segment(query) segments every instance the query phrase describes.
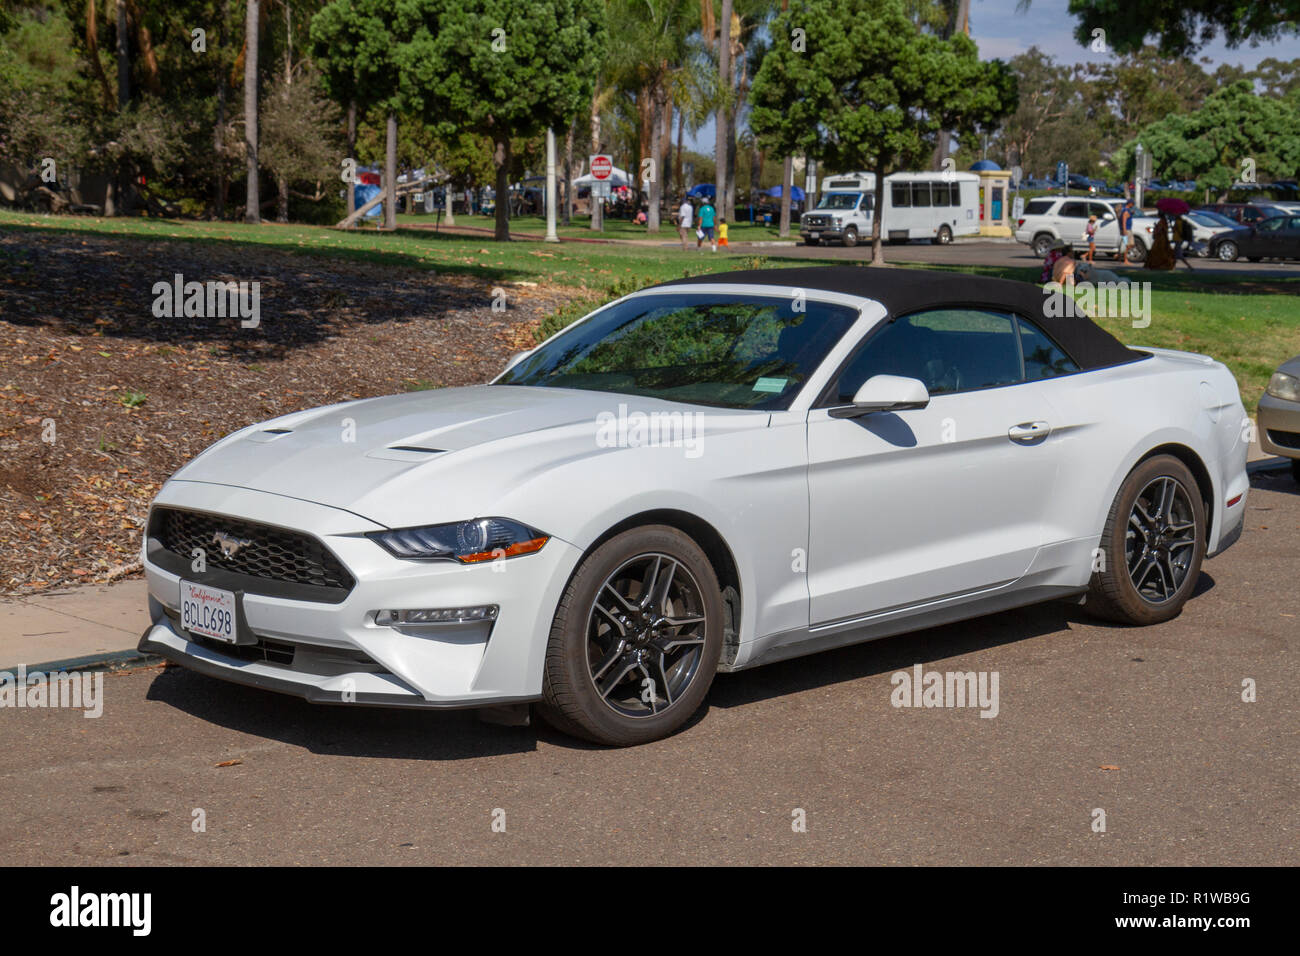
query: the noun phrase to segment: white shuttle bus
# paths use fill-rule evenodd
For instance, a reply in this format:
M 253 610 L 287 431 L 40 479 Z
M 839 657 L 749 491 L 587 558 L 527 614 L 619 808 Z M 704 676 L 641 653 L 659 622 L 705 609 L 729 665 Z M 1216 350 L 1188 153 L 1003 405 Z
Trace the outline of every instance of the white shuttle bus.
M 979 235 L 979 194 L 978 175 L 967 172 L 898 172 L 885 177 L 884 207 L 882 237 L 892 242 L 927 239 L 937 244 L 946 244 L 960 236 Z M 875 198 L 875 174 L 858 172 L 824 178 L 822 195 L 816 207 L 801 216 L 799 233 L 807 245 L 816 245 L 825 241 L 840 241 L 849 247 L 870 239 Z

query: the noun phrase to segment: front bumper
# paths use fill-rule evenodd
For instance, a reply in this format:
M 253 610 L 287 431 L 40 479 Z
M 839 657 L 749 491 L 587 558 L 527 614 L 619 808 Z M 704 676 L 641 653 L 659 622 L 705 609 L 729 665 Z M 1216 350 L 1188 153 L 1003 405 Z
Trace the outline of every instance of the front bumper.
M 1269 454 L 1295 459 L 1300 458 L 1300 403 L 1292 402 L 1265 394 L 1260 400 L 1258 409 L 1257 422 L 1259 440 L 1262 450 Z
M 344 564 L 357 582 L 342 602 L 330 604 L 243 591 L 240 595 L 243 621 L 254 644 L 226 645 L 193 635 L 180 627 L 178 609 L 181 577 L 144 558 L 152 623 L 138 647 L 204 674 L 319 702 L 443 708 L 483 707 L 538 699 L 541 695 L 542 665 L 555 606 L 581 554 L 576 547 L 554 537 L 536 554 L 468 567 L 451 562 L 416 562 L 397 559 L 362 534 L 381 527 L 351 513 L 279 495 L 196 482 L 172 481 L 161 492 L 155 504 L 208 512 L 305 532 L 319 538 Z M 376 610 L 474 606 L 494 603 L 500 609 L 494 621 L 416 626 L 375 624 Z

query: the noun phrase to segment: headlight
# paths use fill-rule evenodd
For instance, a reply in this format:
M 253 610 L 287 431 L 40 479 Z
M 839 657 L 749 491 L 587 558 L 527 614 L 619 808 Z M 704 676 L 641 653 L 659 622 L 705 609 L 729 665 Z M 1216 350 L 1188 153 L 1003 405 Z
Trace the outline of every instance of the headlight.
M 1294 402 L 1300 402 L 1300 378 L 1278 371 L 1273 374 L 1266 389 L 1268 395 L 1284 400 Z
M 507 558 L 538 552 L 549 539 L 548 535 L 517 522 L 501 518 L 480 518 L 462 522 L 391 530 L 366 534 L 396 557 L 414 560 L 455 560 L 465 564 L 485 562 L 498 558 Z
M 840 228 L 843 222 L 842 218 L 838 217 L 834 217 L 834 225 L 836 228 Z

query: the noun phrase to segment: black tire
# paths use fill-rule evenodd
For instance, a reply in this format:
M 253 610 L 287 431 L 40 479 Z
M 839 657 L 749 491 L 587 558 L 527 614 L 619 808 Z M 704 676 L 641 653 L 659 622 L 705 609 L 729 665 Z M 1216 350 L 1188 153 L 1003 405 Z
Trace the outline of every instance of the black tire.
M 1135 240 L 1127 253 L 1130 261 L 1140 263 L 1146 260 L 1148 250 L 1141 241 Z
M 1224 240 L 1218 244 L 1214 251 L 1215 256 L 1222 261 L 1234 261 L 1238 258 L 1239 252 L 1238 246 L 1234 241 L 1228 240 Z
M 816 246 L 820 244 L 820 239 L 809 238 L 805 238 L 804 243 L 809 246 Z
M 1046 257 L 1055 239 L 1050 233 L 1040 233 L 1032 239 L 1031 247 L 1035 255 L 1041 257 Z
M 1293 479 L 1300 485 L 1300 459 L 1291 459 L 1291 471 Z
M 858 233 L 856 227 L 850 226 L 844 231 L 842 240 L 845 247 L 850 248 L 854 247 L 858 245 Z
M 951 229 L 945 224 L 940 227 L 937 234 L 933 239 L 933 243 L 937 245 L 947 245 L 952 243 L 953 239 Z
M 1176 617 L 1195 588 L 1205 550 L 1206 523 L 1204 503 L 1193 475 L 1184 463 L 1171 455 L 1159 455 L 1139 463 L 1121 484 L 1107 518 L 1100 542 L 1102 557 L 1101 568 L 1093 573 L 1085 605 L 1090 614 L 1109 620 L 1136 625 L 1154 624 Z M 1157 524 L 1172 524 L 1175 530 L 1191 522 L 1191 530 L 1138 533 L 1133 522 L 1141 523 L 1138 506 Z M 1170 488 L 1171 508 L 1160 503 L 1165 491 Z M 1166 507 L 1173 515 L 1159 513 Z
M 704 551 L 686 534 L 670 526 L 654 525 L 631 529 L 610 539 L 583 559 L 561 598 L 553 622 L 546 653 L 539 715 L 558 730 L 600 744 L 623 747 L 652 741 L 675 733 L 700 708 L 714 678 L 723 643 L 723 601 L 716 575 Z M 676 562 L 663 587 L 677 590 L 662 601 L 649 601 L 650 619 L 662 622 L 675 615 L 703 616 L 704 622 L 693 625 L 653 625 L 632 609 L 641 607 L 647 582 L 659 582 L 667 564 L 656 563 L 654 577 L 647 571 L 653 559 L 666 557 Z M 622 624 L 596 608 L 597 598 L 623 613 Z M 682 645 L 668 652 L 660 649 L 667 643 Z M 606 677 L 603 696 L 596 682 Z M 658 654 L 659 667 L 650 659 Z

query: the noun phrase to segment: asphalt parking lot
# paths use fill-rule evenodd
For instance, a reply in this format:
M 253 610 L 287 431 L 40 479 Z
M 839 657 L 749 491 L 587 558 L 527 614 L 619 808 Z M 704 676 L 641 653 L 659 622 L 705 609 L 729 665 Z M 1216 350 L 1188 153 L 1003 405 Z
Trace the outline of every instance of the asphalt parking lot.
M 675 863 L 1295 865 L 1300 862 L 1300 668 L 1296 654 L 1300 606 L 1300 491 L 1285 471 L 1254 475 L 1243 537 L 1230 552 L 1204 565 L 1198 594 L 1176 620 L 1146 630 L 1100 625 L 1066 604 L 1040 606 L 718 678 L 706 712 L 674 738 L 632 750 L 605 750 L 578 744 L 544 727 L 488 726 L 469 714 L 319 707 L 160 666 L 106 676 L 104 716 L 92 720 L 73 710 L 0 710 L 5 754 L 0 781 L 0 854 L 11 864 L 246 864 Z M 998 716 L 986 720 L 974 709 L 901 709 L 890 706 L 891 675 L 920 663 L 926 670 L 998 672 Z M 1245 678 L 1257 684 L 1256 702 L 1241 700 Z M 1105 811 L 1106 832 L 1094 832 L 1097 809 Z M 807 832 L 791 827 L 801 809 Z

